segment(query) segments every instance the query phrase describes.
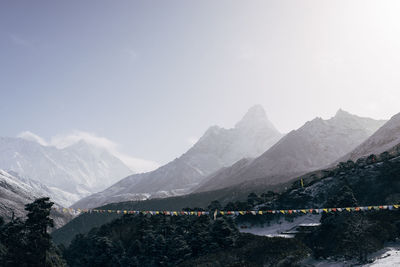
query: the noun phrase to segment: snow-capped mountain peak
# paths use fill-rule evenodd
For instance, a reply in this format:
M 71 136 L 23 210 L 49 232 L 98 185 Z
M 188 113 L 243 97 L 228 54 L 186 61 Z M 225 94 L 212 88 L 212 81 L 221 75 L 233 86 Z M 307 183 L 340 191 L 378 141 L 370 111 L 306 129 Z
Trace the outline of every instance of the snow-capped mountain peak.
M 60 149 L 53 146 L 44 146 L 35 141 L 31 141 L 21 138 L 0 137 L 0 168 L 16 172 L 22 176 L 39 182 L 52 189 L 55 194 L 66 200 L 66 204 L 71 204 L 77 200 L 92 193 L 97 192 L 103 189 L 122 178 L 133 172 L 120 160 L 103 149 L 90 145 L 83 141 L 74 144 L 63 149 Z
M 236 129 L 268 129 L 277 133 L 278 132 L 275 127 L 269 120 L 264 109 L 261 105 L 256 105 L 252 107 L 251 107 L 244 116 L 235 126 Z

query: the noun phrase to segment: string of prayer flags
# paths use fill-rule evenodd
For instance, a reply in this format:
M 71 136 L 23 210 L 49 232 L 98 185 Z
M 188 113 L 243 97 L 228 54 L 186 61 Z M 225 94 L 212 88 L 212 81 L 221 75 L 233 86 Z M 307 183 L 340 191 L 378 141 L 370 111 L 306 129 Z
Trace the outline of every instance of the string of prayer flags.
M 244 215 L 255 215 L 278 214 L 319 214 L 323 213 L 352 212 L 370 211 L 387 210 L 400 210 L 400 204 L 393 204 L 391 205 L 364 206 L 356 207 L 352 207 L 318 208 L 312 209 L 314 208 L 291 209 L 287 210 L 283 209 L 271 210 L 260 210 L 238 211 L 223 211 L 215 210 L 212 214 L 215 220 L 218 215 L 224 216 L 227 215 L 237 216 Z M 53 210 L 64 213 L 78 214 L 85 213 L 101 213 L 110 214 L 114 213 L 119 214 L 132 214 L 155 215 L 178 216 L 199 216 L 210 215 L 210 211 L 167 211 L 125 210 L 115 210 L 109 209 L 105 210 L 99 209 L 78 209 L 59 207 L 53 207 Z

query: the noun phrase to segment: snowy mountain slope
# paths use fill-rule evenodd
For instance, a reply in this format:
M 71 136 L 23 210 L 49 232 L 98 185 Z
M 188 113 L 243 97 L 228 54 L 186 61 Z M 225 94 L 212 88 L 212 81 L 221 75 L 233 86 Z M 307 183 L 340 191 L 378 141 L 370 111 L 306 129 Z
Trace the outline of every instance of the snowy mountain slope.
M 29 179 L 34 180 L 46 185 L 49 189 L 53 191 L 53 196 L 57 196 L 62 199 L 64 204 L 69 205 L 81 198 L 90 194 L 101 190 L 132 173 L 131 170 L 118 159 L 102 149 L 89 145 L 85 142 L 81 141 L 63 149 L 59 149 L 55 147 L 39 145 L 39 143 L 18 138 L 0 137 L 0 168 L 18 173 L 23 177 L 29 177 Z
M 31 197 L 44 196 L 50 197 L 52 201 L 56 203 L 62 207 L 68 207 L 71 200 L 74 196 L 73 194 L 69 194 L 63 191 L 58 191 L 54 188 L 50 188 L 43 184 L 35 180 L 29 179 L 30 178 L 20 176 L 19 174 L 13 171 L 7 171 L 6 173 L 13 178 L 13 180 L 23 188 L 28 188 L 32 192 L 33 192 Z M 16 192 L 24 192 L 23 190 Z
M 132 200 L 144 199 L 150 197 L 163 197 L 188 193 L 203 180 L 207 176 L 220 168 L 229 166 L 235 162 L 245 157 L 254 157 L 258 156 L 269 148 L 281 138 L 282 136 L 271 123 L 268 119 L 262 106 L 253 106 L 246 114 L 232 129 L 226 129 L 215 126 L 209 128 L 196 144 L 180 157 L 161 167 L 154 171 L 142 174 L 137 174 L 126 178 L 105 190 L 96 194 L 90 196 L 77 202 L 72 206 L 84 208 L 98 206 L 108 203 Z
M 31 186 L 20 181 L 15 177 L 8 173 L 0 169 L 0 213 L 2 217 L 6 217 L 5 215 L 11 216 L 11 211 L 15 210 L 17 216 L 23 216 L 22 211 L 25 204 L 41 196 L 41 192 L 34 190 Z
M 375 154 L 377 155 L 385 151 L 388 151 L 392 148 L 400 144 L 400 112 L 394 116 L 390 120 L 379 129 L 370 137 L 356 148 L 350 153 L 339 160 L 341 161 L 345 161 L 349 159 L 355 160 L 359 158 L 368 156 L 371 154 Z
M 263 154 L 249 163 L 246 163 L 241 169 L 234 165 L 235 171 L 225 170 L 215 174 L 197 189 L 196 192 L 209 191 L 223 188 L 242 183 L 246 181 L 264 178 L 268 179 L 270 184 L 285 182 L 285 177 L 290 178 L 294 175 L 310 171 L 326 166 L 347 153 L 352 150 L 366 139 L 386 122 L 367 118 L 363 118 L 353 115 L 340 109 L 333 118 L 326 120 L 318 118 L 308 122 L 297 130 L 291 132 L 284 137 L 276 144 Z
M 29 179 L 19 177 L 16 173 L 11 173 L 0 169 L 0 216 L 7 220 L 13 215 L 17 217 L 23 217 L 25 214 L 25 204 L 29 203 L 40 197 L 50 197 L 52 201 L 56 203 L 56 206 L 61 207 L 55 198 L 51 197 L 51 192 L 51 190 L 44 185 L 38 182 L 29 180 Z M 56 227 L 60 227 L 72 219 L 72 216 L 68 214 L 53 213 L 52 217 L 55 221 Z

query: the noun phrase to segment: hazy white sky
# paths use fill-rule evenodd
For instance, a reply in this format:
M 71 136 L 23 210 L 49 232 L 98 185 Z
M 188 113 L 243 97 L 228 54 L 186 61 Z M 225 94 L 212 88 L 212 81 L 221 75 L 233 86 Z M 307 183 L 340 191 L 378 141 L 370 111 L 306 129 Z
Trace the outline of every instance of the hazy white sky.
M 281 0 L 271 1 L 159 1 L 0 1 L 0 136 L 15 136 L 24 131 L 34 132 L 49 142 L 61 136 L 68 140 L 80 133 L 90 133 L 95 137 L 104 137 L 118 145 L 118 152 L 134 158 L 164 163 L 183 153 L 210 125 L 232 127 L 254 103 L 263 105 L 270 119 L 280 131 L 287 132 L 318 116 L 329 119 L 340 108 L 359 115 L 377 118 L 388 118 L 400 111 L 400 1 L 322 1 Z

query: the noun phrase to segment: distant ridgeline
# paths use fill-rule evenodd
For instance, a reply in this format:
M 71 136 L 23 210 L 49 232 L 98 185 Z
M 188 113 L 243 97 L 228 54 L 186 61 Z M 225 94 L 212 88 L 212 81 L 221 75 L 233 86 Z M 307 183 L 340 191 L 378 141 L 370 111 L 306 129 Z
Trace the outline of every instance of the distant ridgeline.
M 351 160 L 345 162 L 341 162 L 335 167 L 316 171 L 303 175 L 291 184 L 290 190 L 292 190 L 309 186 L 322 179 L 339 175 L 344 173 L 345 170 L 349 170 L 357 167 L 362 168 L 366 168 L 370 165 L 390 160 L 400 156 L 400 144 L 390 150 L 377 155 L 372 154 L 367 157 L 362 157 L 355 162 Z M 344 211 L 361 211 L 387 209 L 391 210 L 400 208 L 397 203 L 391 203 L 387 205 L 377 205 L 362 207 L 325 207 L 321 208 L 303 207 L 299 209 L 293 209 L 285 210 L 281 209 L 273 210 L 227 210 L 218 210 L 217 208 L 211 211 L 211 214 L 218 215 L 246 215 L 244 214 L 261 215 L 270 213 L 273 214 L 277 213 L 285 214 L 300 213 L 298 214 Z M 53 209 L 60 212 L 76 214 L 85 213 L 103 213 L 108 214 L 112 213 L 121 214 L 168 215 L 168 216 L 189 215 L 201 216 L 204 215 L 210 215 L 210 211 L 206 211 L 202 209 L 191 209 L 187 208 L 181 211 L 173 210 L 149 210 L 105 209 L 80 209 L 53 207 Z
M 77 233 L 87 233 L 91 228 L 96 227 L 128 213 L 134 214 L 197 215 L 214 215 L 213 211 L 217 209 L 217 215 L 241 215 L 236 220 L 243 221 L 249 220 L 259 222 L 268 221 L 271 216 L 297 216 L 307 213 L 319 214 L 336 213 L 346 214 L 350 212 L 367 211 L 373 213 L 377 210 L 390 210 L 397 211 L 400 200 L 400 144 L 390 150 L 379 155 L 373 155 L 359 159 L 355 163 L 351 161 L 340 163 L 335 167 L 310 173 L 297 178 L 293 181 L 280 186 L 289 188 L 280 193 L 269 191 L 258 196 L 254 194 L 249 195 L 247 201 L 239 201 L 235 199 L 222 203 L 215 201 L 203 204 L 203 208 L 193 204 L 192 208 L 172 209 L 168 207 L 169 203 L 183 202 L 189 205 L 191 199 L 200 199 L 190 203 L 204 203 L 204 194 L 213 194 L 208 192 L 180 197 L 159 200 L 155 199 L 141 202 L 128 202 L 111 204 L 95 209 L 76 218 L 62 228 L 55 231 L 53 235 L 55 242 L 68 244 Z M 343 196 L 343 200 L 335 199 L 339 196 Z M 260 213 L 266 216 L 252 216 Z

